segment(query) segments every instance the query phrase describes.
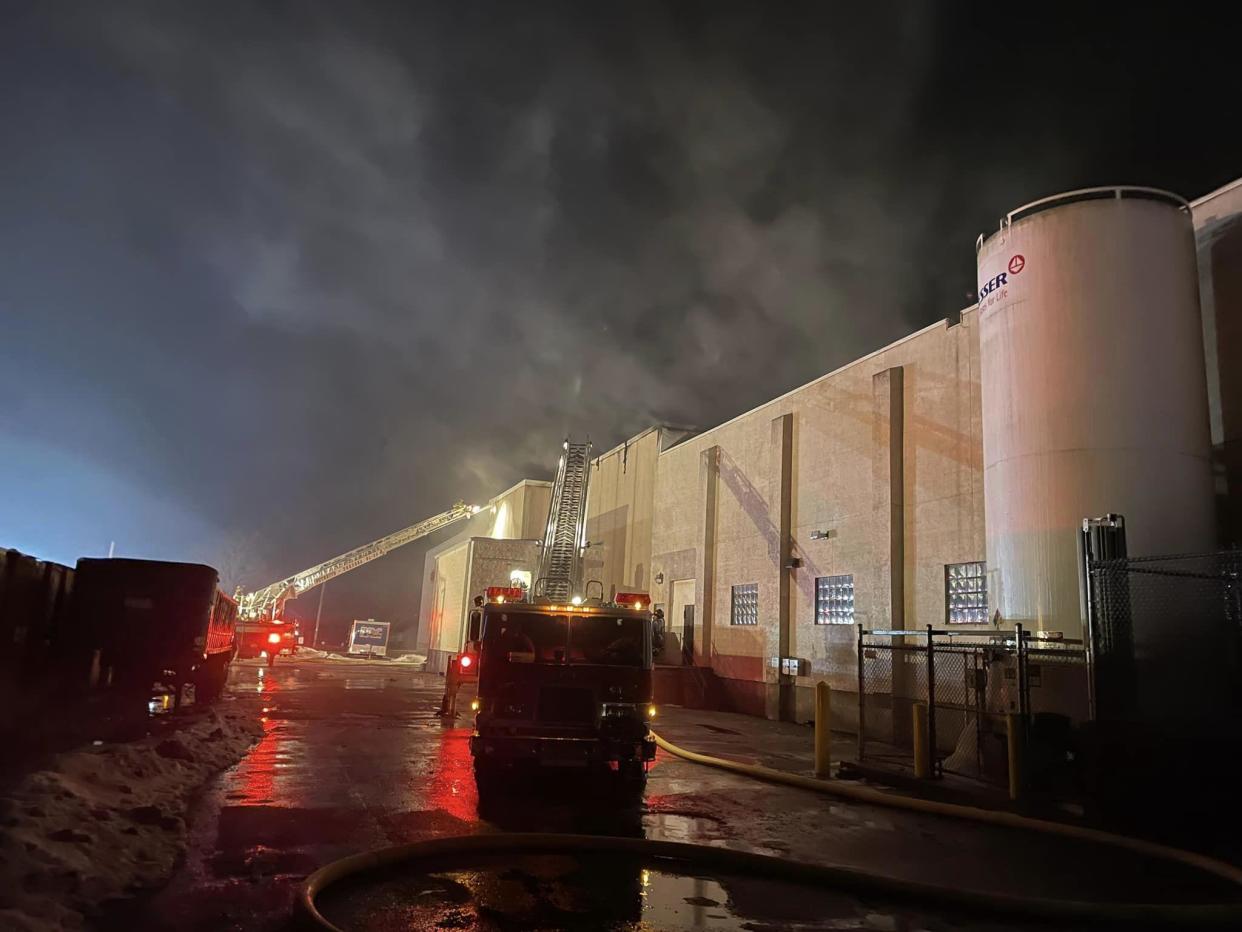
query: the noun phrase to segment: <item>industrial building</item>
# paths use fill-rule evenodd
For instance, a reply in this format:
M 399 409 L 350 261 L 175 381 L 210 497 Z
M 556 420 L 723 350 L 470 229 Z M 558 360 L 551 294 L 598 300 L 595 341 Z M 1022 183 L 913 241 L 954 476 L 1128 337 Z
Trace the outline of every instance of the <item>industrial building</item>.
M 646 591 L 664 612 L 670 628 L 657 679 L 666 694 L 773 718 L 808 719 L 815 682 L 826 680 L 834 689 L 834 719 L 849 729 L 858 682 L 858 631 L 942 628 L 985 634 L 1019 625 L 1054 638 L 1082 637 L 1077 547 L 1082 518 L 1113 512 L 1125 515 L 1132 555 L 1206 551 L 1237 542 L 1242 524 L 1242 375 L 1231 363 L 1242 355 L 1242 179 L 1190 204 L 1167 192 L 1131 187 L 1091 189 L 1037 201 L 1010 213 L 977 243 L 978 303 L 707 431 L 654 427 L 594 459 L 588 503 L 586 575 L 610 591 Z M 427 555 L 419 638 L 436 670 L 461 647 L 468 601 L 486 587 L 535 569 L 549 498 L 548 484 L 528 480 L 501 494 L 456 536 Z

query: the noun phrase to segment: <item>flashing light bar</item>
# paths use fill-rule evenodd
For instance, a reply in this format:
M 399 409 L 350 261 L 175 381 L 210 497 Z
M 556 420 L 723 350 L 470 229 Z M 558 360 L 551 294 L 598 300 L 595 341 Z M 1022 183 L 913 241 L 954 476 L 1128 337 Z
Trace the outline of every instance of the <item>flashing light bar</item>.
M 642 592 L 618 592 L 614 599 L 616 604 L 641 610 L 650 605 L 650 598 L 648 593 Z
M 486 590 L 486 601 L 502 603 L 507 600 L 517 601 L 521 601 L 525 594 L 525 590 L 519 586 L 489 586 Z

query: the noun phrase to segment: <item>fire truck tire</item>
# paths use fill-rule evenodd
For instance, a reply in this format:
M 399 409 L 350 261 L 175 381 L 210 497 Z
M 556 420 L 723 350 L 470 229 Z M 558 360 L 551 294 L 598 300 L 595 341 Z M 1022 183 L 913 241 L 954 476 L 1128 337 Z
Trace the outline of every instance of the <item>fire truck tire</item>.
M 484 760 L 480 758 L 475 758 L 473 764 L 474 775 L 477 788 L 482 793 L 494 790 L 501 782 L 502 768 L 494 762 Z
M 646 789 L 647 773 L 642 761 L 634 760 L 620 762 L 617 774 L 617 789 L 622 799 L 628 802 L 639 802 L 643 797 Z

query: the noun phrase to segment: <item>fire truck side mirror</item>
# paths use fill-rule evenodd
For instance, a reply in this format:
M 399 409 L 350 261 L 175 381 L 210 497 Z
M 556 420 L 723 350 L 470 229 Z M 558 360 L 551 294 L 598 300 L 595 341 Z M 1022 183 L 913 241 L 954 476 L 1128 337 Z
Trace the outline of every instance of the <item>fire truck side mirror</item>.
M 481 612 L 477 610 L 472 610 L 469 616 L 468 631 L 466 640 L 471 643 L 477 643 L 481 638 Z

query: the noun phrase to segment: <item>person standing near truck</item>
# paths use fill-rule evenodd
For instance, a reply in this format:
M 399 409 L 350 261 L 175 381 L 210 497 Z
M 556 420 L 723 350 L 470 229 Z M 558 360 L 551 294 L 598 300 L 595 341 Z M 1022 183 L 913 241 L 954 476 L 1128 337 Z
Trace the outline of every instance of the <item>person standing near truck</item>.
M 442 717 L 456 718 L 456 699 L 463 679 L 473 679 L 477 677 L 477 670 L 474 665 L 478 650 L 470 650 L 479 641 L 484 597 L 476 596 L 469 617 L 466 648 L 450 660 L 445 675 L 445 691 L 440 708 L 437 714 Z

